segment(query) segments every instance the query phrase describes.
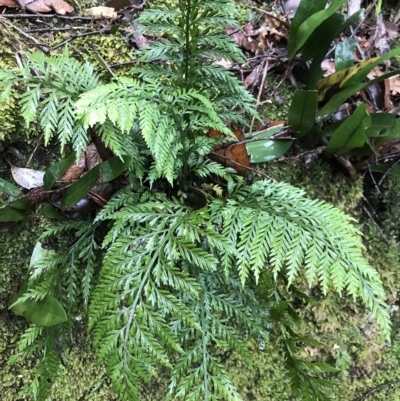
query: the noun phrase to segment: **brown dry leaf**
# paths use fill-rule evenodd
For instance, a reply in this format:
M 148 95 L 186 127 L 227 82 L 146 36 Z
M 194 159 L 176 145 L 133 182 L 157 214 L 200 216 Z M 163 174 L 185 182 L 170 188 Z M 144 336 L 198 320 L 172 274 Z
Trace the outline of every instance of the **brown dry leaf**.
M 73 12 L 75 10 L 70 5 L 63 0 L 18 0 L 19 6 L 20 4 L 21 9 L 25 9 L 35 13 L 41 13 L 54 12 L 59 15 L 64 15 L 67 13 Z
M 222 156 L 222 157 L 215 155 L 210 155 L 211 159 L 227 167 L 231 167 L 235 169 L 239 174 L 243 176 L 247 173 L 248 169 L 245 168 L 250 166 L 250 156 L 248 155 L 246 146 L 244 143 L 238 144 L 233 143 L 229 145 L 222 145 L 215 148 L 214 152 Z M 208 133 L 209 138 L 215 138 L 219 137 L 224 136 L 221 132 L 211 128 Z M 233 131 L 238 141 L 244 141 L 245 137 L 243 133 L 239 128 Z
M 254 32 L 254 27 L 252 22 L 249 22 L 240 29 L 241 28 L 234 27 L 230 27 L 226 28 L 223 32 L 227 35 L 231 37 L 240 48 L 243 48 L 247 50 L 252 51 L 253 46 L 252 45 L 247 36 L 253 32 Z
M 0 0 L 0 6 L 10 7 L 14 8 L 18 8 L 20 7 L 18 3 L 14 0 Z
M 113 7 L 97 6 L 99 7 L 94 7 L 86 9 L 85 11 L 85 15 L 90 16 L 97 18 L 108 18 L 110 19 L 117 18 L 117 13 Z
M 255 68 L 246 78 L 244 82 L 244 85 L 246 89 L 252 88 L 258 85 L 260 81 L 260 79 L 262 72 L 262 66 L 261 64 Z
M 133 32 L 135 32 L 130 38 L 130 41 L 136 44 L 137 48 L 140 49 L 141 49 L 149 45 L 149 40 L 142 34 L 135 31 L 137 31 L 140 26 L 138 22 L 136 21 L 134 21 L 132 27 Z
M 97 165 L 102 162 L 100 157 L 94 144 L 89 144 L 86 148 L 84 152 L 80 156 L 78 162 L 71 165 L 67 171 L 60 179 L 60 181 L 65 181 L 67 182 L 74 181 L 80 178 L 85 172 L 89 171 Z
M 289 31 L 289 26 L 288 22 L 278 17 L 274 14 L 269 12 L 265 12 L 264 14 L 264 18 L 267 26 L 271 34 L 277 35 L 279 37 L 288 37 Z
M 400 75 L 396 75 L 391 77 L 390 77 L 385 80 L 385 83 L 388 82 L 388 86 L 390 91 L 393 95 L 398 94 L 400 93 Z M 376 67 L 369 73 L 367 77 L 372 80 L 373 79 L 382 75 L 386 73 L 382 71 L 377 67 Z
M 43 182 L 44 172 L 27 168 L 20 168 L 15 166 L 11 166 L 11 172 L 14 179 L 17 184 L 26 189 L 31 189 L 41 187 L 43 186 Z
M 372 40 L 376 49 L 379 50 L 380 54 L 383 54 L 389 51 L 391 46 L 391 42 L 397 37 L 398 33 L 398 27 L 394 24 L 384 20 L 382 14 L 379 14 L 376 22 L 375 33 Z

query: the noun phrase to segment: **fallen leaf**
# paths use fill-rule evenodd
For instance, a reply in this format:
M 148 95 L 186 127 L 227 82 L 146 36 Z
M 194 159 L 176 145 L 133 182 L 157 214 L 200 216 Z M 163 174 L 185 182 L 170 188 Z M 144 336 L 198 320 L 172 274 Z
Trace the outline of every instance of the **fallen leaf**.
M 78 161 L 70 166 L 66 172 L 60 179 L 60 181 L 65 181 L 69 182 L 74 181 L 78 179 L 86 172 L 90 170 L 102 162 L 100 157 L 94 144 L 89 144 L 86 148 L 84 152 L 82 152 Z
M 92 7 L 85 10 L 85 15 L 90 16 L 97 18 L 111 18 L 109 19 L 117 18 L 117 13 L 114 8 L 110 7 L 100 6 L 96 7 Z
M 44 172 L 27 168 L 20 168 L 15 166 L 11 166 L 11 172 L 14 179 L 17 184 L 26 189 L 31 189 L 43 186 L 43 180 Z
M 250 157 L 247 151 L 245 143 L 237 144 L 234 143 L 230 144 L 225 144 L 215 147 L 214 152 L 218 154 L 209 155 L 211 159 L 227 167 L 231 167 L 235 169 L 237 173 L 243 176 L 247 173 L 248 169 L 246 167 L 250 167 Z M 211 138 L 216 138 L 224 136 L 221 132 L 214 129 L 209 129 L 208 136 Z M 243 133 L 239 128 L 233 131 L 239 142 L 245 140 L 245 137 Z M 221 157 L 217 156 L 221 155 Z
M 75 10 L 70 5 L 63 0 L 18 0 L 18 3 L 22 10 L 28 10 L 35 13 L 41 13 L 54 12 L 59 15 L 64 15 L 67 13 L 73 12 Z
M 324 72 L 324 75 L 325 77 L 335 73 L 335 62 L 331 60 L 327 59 L 324 59 L 321 64 L 321 68 Z
M 20 7 L 18 3 L 14 0 L 0 0 L 0 6 L 10 7 L 14 8 L 18 8 Z

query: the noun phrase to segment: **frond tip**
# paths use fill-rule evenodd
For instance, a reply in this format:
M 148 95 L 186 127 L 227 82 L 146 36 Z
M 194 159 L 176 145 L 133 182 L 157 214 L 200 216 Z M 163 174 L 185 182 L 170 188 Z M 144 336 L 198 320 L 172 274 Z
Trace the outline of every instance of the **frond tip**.
M 255 183 L 249 187 L 232 186 L 231 197 L 226 201 L 215 199 L 210 206 L 214 222 L 223 227 L 223 234 L 232 242 L 234 253 L 223 255 L 224 268 L 227 272 L 237 269 L 244 285 L 251 272 L 258 281 L 261 272 L 271 268 L 276 281 L 280 272 L 284 273 L 288 280 L 288 285 L 292 284 L 299 276 L 304 277 L 310 286 L 319 283 L 325 295 L 331 287 L 341 295 L 345 291 L 355 299 L 359 297 L 374 314 L 378 323 L 388 337 L 390 332 L 390 319 L 385 307 L 385 293 L 379 275 L 366 261 L 362 255 L 362 245 L 359 232 L 352 223 L 352 218 L 348 216 L 338 209 L 322 201 L 310 199 L 304 196 L 304 192 L 290 185 L 282 183 L 278 184 L 264 180 Z

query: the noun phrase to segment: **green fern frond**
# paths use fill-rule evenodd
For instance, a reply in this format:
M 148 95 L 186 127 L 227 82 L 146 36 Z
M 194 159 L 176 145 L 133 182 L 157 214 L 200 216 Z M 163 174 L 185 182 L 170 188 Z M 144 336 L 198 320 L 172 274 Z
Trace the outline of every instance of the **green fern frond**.
M 260 181 L 249 187 L 231 187 L 232 195 L 226 202 L 217 198 L 209 205 L 215 222 L 223 227 L 223 233 L 234 244 L 235 252 L 224 256 L 224 267 L 227 272 L 237 269 L 244 285 L 251 272 L 257 281 L 261 273 L 270 268 L 275 278 L 283 271 L 288 279 L 288 285 L 292 284 L 299 276 L 304 274 L 310 286 L 315 284 L 315 279 L 319 281 L 325 294 L 331 287 L 341 295 L 344 289 L 354 298 L 360 298 L 367 307 L 371 309 L 386 335 L 390 333 L 390 320 L 385 307 L 385 294 L 378 273 L 366 262 L 361 253 L 362 247 L 359 233 L 352 223 L 352 219 L 339 210 L 321 201 L 313 200 L 304 197 L 304 192 L 286 184 Z
M 38 119 L 39 124 L 44 133 L 45 145 L 57 133 L 62 151 L 67 143 L 72 143 L 74 150 L 79 154 L 85 149 L 88 139 L 86 132 L 76 120 L 75 109 L 74 105 L 80 94 L 96 87 L 99 83 L 92 65 L 88 63 L 82 63 L 69 57 L 67 52 L 60 56 L 47 57 L 40 53 L 27 54 L 28 60 L 23 62 L 23 69 L 3 70 L 0 75 L 4 78 L 0 86 L 22 84 L 25 90 L 18 101 L 21 108 L 21 115 L 24 119 L 27 126 Z

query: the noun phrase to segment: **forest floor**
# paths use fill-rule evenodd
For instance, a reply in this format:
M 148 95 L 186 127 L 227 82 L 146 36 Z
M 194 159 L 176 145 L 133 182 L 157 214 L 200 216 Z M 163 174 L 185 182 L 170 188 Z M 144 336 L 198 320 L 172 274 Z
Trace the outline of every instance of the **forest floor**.
M 365 236 L 366 254 L 370 262 L 382 275 L 393 320 L 393 337 L 391 347 L 383 342 L 366 311 L 348 301 L 331 296 L 318 304 L 300 311 L 304 322 L 301 330 L 312 334 L 325 343 L 324 347 L 305 347 L 304 356 L 333 363 L 341 372 L 334 378 L 343 385 L 332 394 L 337 401 L 400 400 L 400 275 L 399 204 L 400 178 L 400 138 L 384 144 L 371 159 L 351 157 L 346 164 L 341 157 L 326 158 L 321 154 L 324 144 L 315 139 L 299 142 L 286 128 L 288 111 L 295 89 L 305 87 L 306 67 L 298 60 L 288 64 L 287 45 L 292 12 L 296 11 L 296 1 L 281 2 L 239 1 L 242 29 L 227 27 L 225 33 L 231 36 L 243 51 L 248 61 L 246 65 L 220 60 L 214 61 L 230 69 L 254 95 L 264 120 L 261 126 L 252 126 L 251 131 L 281 126 L 279 141 L 270 155 L 271 162 L 257 165 L 257 169 L 277 180 L 300 186 L 312 197 L 325 199 L 354 216 Z M 67 48 L 72 56 L 92 63 L 105 81 L 127 73 L 135 62 L 131 55 L 133 50 L 145 46 L 155 38 L 136 33 L 135 16 L 141 12 L 142 1 L 112 0 L 106 4 L 114 10 L 101 8 L 93 1 L 74 3 L 76 12 L 68 14 L 71 6 L 61 1 L 33 1 L 24 13 L 13 0 L 0 0 L 3 14 L 0 18 L 0 67 L 12 67 L 20 64 L 25 52 L 41 51 L 47 54 L 55 54 Z M 15 343 L 25 324 L 7 311 L 8 300 L 17 291 L 21 278 L 25 273 L 39 232 L 53 223 L 43 212 L 42 204 L 37 203 L 37 211 L 24 223 L 0 223 L 0 287 L 4 289 L 0 297 L 0 368 L 3 372 L 0 394 L 3 401 L 18 400 L 18 391 L 30 377 L 30 364 L 10 367 L 6 365 Z M 395 5 L 385 1 L 382 12 L 376 13 L 379 2 L 348 1 L 353 12 L 357 12 L 363 5 L 366 9 L 358 24 L 339 36 L 322 62 L 325 77 L 335 73 L 335 47 L 347 38 L 352 38 L 355 61 L 361 62 L 381 55 L 400 44 L 398 32 L 400 15 Z M 43 170 L 60 155 L 52 153 L 52 143 L 47 149 L 42 146 L 43 139 L 32 126 L 28 131 L 22 124 L 16 103 L 12 101 L 2 105 L 0 119 L 0 178 L 15 180 L 8 165 Z M 66 401 L 87 400 L 111 401 L 117 399 L 102 367 L 97 367 L 86 336 L 77 322 L 76 341 L 65 360 L 66 372 L 61 394 L 55 390 L 54 399 Z M 241 371 L 242 361 L 234 354 L 222 356 L 237 384 L 249 401 L 292 400 L 283 368 L 272 369 L 282 358 L 271 343 L 261 352 L 253 345 L 253 370 L 247 374 Z M 361 91 L 341 106 L 334 118 L 338 120 L 351 114 L 359 101 L 364 101 L 369 113 L 386 112 L 399 116 L 400 77 L 395 75 L 382 83 Z M 154 380 L 147 389 L 143 399 L 155 400 L 160 389 L 165 386 L 162 377 Z M 391 164 L 384 174 L 374 171 L 371 167 L 377 158 Z M 400 57 L 385 64 L 385 71 L 400 67 Z M 369 80 L 384 72 L 381 65 L 372 70 Z M 47 11 L 51 14 L 32 14 Z

